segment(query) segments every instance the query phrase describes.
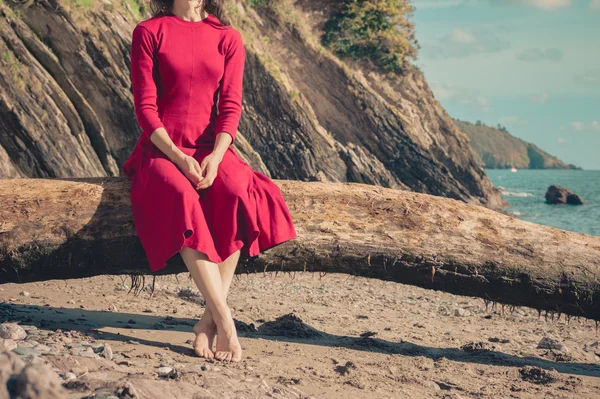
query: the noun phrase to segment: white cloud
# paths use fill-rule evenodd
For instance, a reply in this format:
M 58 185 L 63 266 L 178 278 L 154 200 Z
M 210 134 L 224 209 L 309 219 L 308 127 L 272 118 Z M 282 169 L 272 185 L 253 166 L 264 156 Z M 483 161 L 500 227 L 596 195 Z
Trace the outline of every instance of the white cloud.
M 432 59 L 443 58 L 462 58 L 479 54 L 499 52 L 509 48 L 510 44 L 499 37 L 494 30 L 468 30 L 460 28 L 456 28 L 451 32 L 438 38 L 438 43 L 425 47 L 422 53 L 424 56 Z
M 549 97 L 549 94 L 547 93 L 541 93 L 543 94 L 531 96 L 530 99 L 533 102 L 539 104 L 544 104 L 548 101 Z
M 438 82 L 432 82 L 430 85 L 433 92 L 436 98 L 441 101 L 447 101 L 475 107 L 483 111 L 490 111 L 492 108 L 489 99 L 478 92 L 474 90 L 465 88 L 456 87 Z
M 576 131 L 600 131 L 600 122 L 598 121 L 593 121 L 589 123 L 585 123 L 580 121 L 574 121 L 570 123 L 565 127 L 567 130 Z
M 506 117 L 502 117 L 498 119 L 499 123 L 504 124 L 523 125 L 528 124 L 528 120 L 523 119 L 517 116 L 510 116 Z
M 579 83 L 585 85 L 600 85 L 600 69 L 596 69 L 582 74 L 577 75 L 574 79 L 576 83 Z
M 546 10 L 552 10 L 571 6 L 573 4 L 573 0 L 490 0 L 493 2 L 500 2 L 508 4 L 523 5 L 534 7 Z M 594 0 L 592 1 L 598 1 Z
M 559 62 L 563 57 L 563 53 L 560 49 L 554 48 L 548 48 L 544 49 L 538 48 L 532 48 L 523 50 L 517 54 L 517 59 L 524 61 L 530 62 L 543 61 L 552 61 Z
M 591 9 L 600 10 L 600 0 L 591 0 L 590 5 L 590 7 Z

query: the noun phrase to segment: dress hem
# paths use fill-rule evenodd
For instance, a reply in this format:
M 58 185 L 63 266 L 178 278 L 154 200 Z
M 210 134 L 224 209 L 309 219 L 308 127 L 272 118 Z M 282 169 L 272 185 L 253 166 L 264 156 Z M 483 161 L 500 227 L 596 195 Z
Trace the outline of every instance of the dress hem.
M 291 236 L 280 239 L 274 240 L 272 244 L 261 249 L 260 246 L 255 252 L 251 251 L 252 246 L 258 239 L 260 235 L 260 231 L 255 231 L 255 236 L 247 244 L 242 241 L 241 245 L 233 246 L 234 250 L 229 252 L 223 260 L 217 253 L 210 253 L 200 248 L 189 247 L 199 252 L 205 253 L 209 259 L 208 260 L 214 263 L 220 263 L 229 258 L 235 251 L 247 249 L 242 253 L 250 257 L 255 257 L 265 251 L 273 248 L 298 237 L 296 232 Z M 157 272 L 167 266 L 167 261 L 181 251 L 186 244 L 186 242 L 192 238 L 195 234 L 194 230 L 190 228 L 186 228 L 182 233 L 183 239 L 179 250 L 174 253 L 169 257 L 165 261 L 163 266 L 156 268 L 150 267 L 152 273 Z M 185 233 L 189 231 L 193 232 L 186 238 Z

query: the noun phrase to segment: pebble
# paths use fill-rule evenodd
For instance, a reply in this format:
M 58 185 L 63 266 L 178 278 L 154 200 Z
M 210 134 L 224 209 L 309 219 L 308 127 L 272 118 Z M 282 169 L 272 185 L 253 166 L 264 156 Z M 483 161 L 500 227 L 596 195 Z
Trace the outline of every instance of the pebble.
M 440 391 L 441 389 L 441 388 L 436 382 L 432 381 L 425 381 L 424 384 L 425 386 L 433 389 L 436 391 Z
M 15 323 L 4 323 L 0 325 L 0 338 L 9 339 L 16 341 L 26 339 L 27 333 L 22 327 Z
M 548 337 L 543 337 L 540 341 L 537 346 L 537 349 L 553 349 L 562 351 L 566 351 L 568 350 L 565 345 L 556 340 L 552 339 Z
M 113 359 L 113 352 L 111 347 L 107 344 L 105 344 L 102 353 L 101 351 L 101 355 L 109 361 Z
M 5 350 L 10 351 L 17 347 L 17 343 L 13 340 L 12 339 L 8 339 L 0 338 L 0 350 Z
M 13 349 L 14 354 L 15 353 L 22 356 L 39 356 L 42 354 L 34 348 L 26 347 L 21 347 L 19 346 Z
M 53 348 L 50 347 L 43 344 L 37 344 L 39 345 L 35 345 L 35 349 L 40 352 L 43 353 L 48 353 L 53 351 Z
M 67 381 L 73 380 L 77 379 L 77 376 L 72 372 L 67 372 L 64 376 L 64 380 Z
M 169 367 L 159 367 L 158 369 L 158 373 L 159 377 L 167 377 L 165 378 L 171 377 L 176 375 L 176 371 L 173 368 Z

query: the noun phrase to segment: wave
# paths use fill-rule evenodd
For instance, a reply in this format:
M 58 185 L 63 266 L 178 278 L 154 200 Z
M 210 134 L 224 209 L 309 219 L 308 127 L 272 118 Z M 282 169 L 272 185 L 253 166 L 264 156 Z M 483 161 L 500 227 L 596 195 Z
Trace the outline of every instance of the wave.
M 529 192 L 511 191 L 508 190 L 503 187 L 499 186 L 503 195 L 511 197 L 531 197 L 534 195 L 533 194 Z

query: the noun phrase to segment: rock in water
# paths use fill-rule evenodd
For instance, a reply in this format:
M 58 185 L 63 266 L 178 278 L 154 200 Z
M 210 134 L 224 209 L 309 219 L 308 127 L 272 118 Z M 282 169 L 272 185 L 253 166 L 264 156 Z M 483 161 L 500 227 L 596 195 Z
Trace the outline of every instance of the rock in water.
M 22 327 L 15 323 L 4 323 L 0 325 L 0 338 L 15 340 L 16 341 L 25 339 L 27 335 L 26 331 Z
M 548 189 L 545 195 L 546 202 L 550 204 L 562 204 L 579 205 L 583 204 L 583 200 L 579 196 L 569 189 L 562 186 L 556 185 L 551 185 Z

